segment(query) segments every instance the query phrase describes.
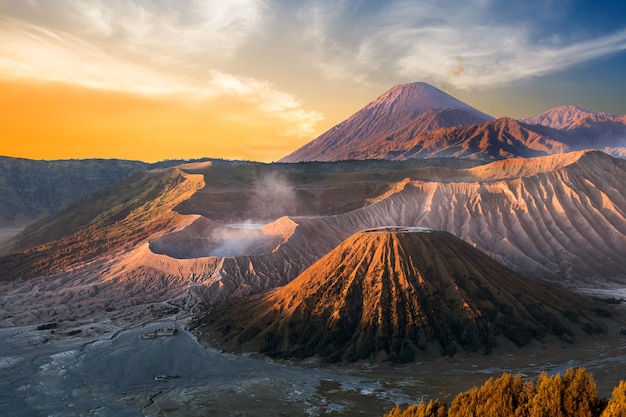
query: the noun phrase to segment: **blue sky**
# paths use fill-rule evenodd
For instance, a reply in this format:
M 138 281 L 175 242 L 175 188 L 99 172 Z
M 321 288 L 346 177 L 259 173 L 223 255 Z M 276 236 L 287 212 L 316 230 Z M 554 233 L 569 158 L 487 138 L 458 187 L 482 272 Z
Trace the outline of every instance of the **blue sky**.
M 592 110 L 626 114 L 626 2 L 561 0 L 536 1 L 452 0 L 435 1 L 239 0 L 0 0 L 0 80 L 15 85 L 64 85 L 99 94 L 109 92 L 185 108 L 206 109 L 207 124 L 215 123 L 220 139 L 244 140 L 241 127 L 264 143 L 248 153 L 229 151 L 228 155 L 269 161 L 290 152 L 349 116 L 395 84 L 417 81 L 428 82 L 494 116 L 528 117 L 560 104 L 575 104 Z M 206 150 L 189 145 L 196 152 L 219 153 L 209 132 L 198 130 L 197 138 L 210 137 Z M 253 141 L 242 141 L 240 149 L 255 147 Z M 19 138 L 19 125 L 11 133 Z

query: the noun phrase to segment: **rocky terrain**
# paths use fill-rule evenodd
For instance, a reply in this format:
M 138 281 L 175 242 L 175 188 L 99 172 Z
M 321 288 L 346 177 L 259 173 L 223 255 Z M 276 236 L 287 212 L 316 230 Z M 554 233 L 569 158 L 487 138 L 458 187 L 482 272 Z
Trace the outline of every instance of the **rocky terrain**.
M 362 149 L 384 147 L 400 138 L 405 138 L 434 129 L 485 122 L 494 118 L 425 83 L 399 84 L 383 94 L 351 117 L 289 155 L 282 158 L 279 162 L 322 161 L 334 161 L 372 158 L 368 153 L 364 153 Z
M 425 227 L 449 232 L 523 275 L 549 281 L 579 291 L 602 291 L 620 284 L 626 276 L 626 193 L 624 189 L 625 161 L 597 152 L 581 152 L 529 159 L 511 159 L 488 164 L 455 160 L 372 161 L 335 163 L 275 164 L 217 161 L 141 173 L 60 213 L 46 222 L 34 225 L 21 234 L 0 262 L 2 282 L 2 324 L 36 323 L 47 318 L 69 319 L 97 313 L 109 317 L 133 317 L 137 320 L 168 310 L 163 301 L 189 312 L 220 303 L 230 297 L 256 294 L 288 283 L 349 236 L 361 230 L 386 226 Z
M 111 160 L 96 159 L 86 160 L 45 161 L 17 158 L 0 157 L 0 213 L 0 251 L 5 243 L 18 234 L 28 225 L 60 210 L 92 193 L 107 187 L 126 178 L 136 171 L 148 169 L 148 164 L 137 161 Z
M 16 158 L 0 157 L 0 192 L 3 197 L 0 203 L 0 222 L 9 222 L 19 217 L 32 221 L 51 214 L 86 196 L 109 186 L 128 177 L 135 172 L 148 169 L 150 164 L 137 161 L 96 159 L 86 160 L 42 161 Z
M 134 173 L 151 169 L 169 167 L 181 164 L 183 161 L 169 160 L 151 164 L 139 161 L 111 159 L 84 159 L 47 161 L 5 157 L 0 157 L 0 216 L 0 251 L 6 242 L 18 234 L 27 226 L 39 220 L 56 213 L 74 203 L 96 192 L 109 187 L 127 178 Z
M 483 160 L 498 160 L 519 157 L 533 157 L 558 153 L 562 153 L 574 148 L 567 145 L 567 137 L 558 131 L 552 131 L 548 128 L 524 124 L 510 118 L 501 118 L 496 120 L 483 123 L 444 129 L 431 130 L 415 135 L 399 135 L 388 142 L 386 146 L 370 146 L 361 148 L 362 156 L 366 158 L 377 158 L 397 160 L 415 158 L 452 157 L 467 158 Z

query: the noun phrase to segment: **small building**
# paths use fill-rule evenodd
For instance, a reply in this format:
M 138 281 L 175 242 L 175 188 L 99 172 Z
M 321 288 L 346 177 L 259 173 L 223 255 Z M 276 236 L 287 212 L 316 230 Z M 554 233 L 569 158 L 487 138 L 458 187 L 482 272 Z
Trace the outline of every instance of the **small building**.
M 169 337 L 174 336 L 177 334 L 178 330 L 175 328 L 162 328 L 151 332 L 147 332 L 143 334 L 142 334 L 141 338 L 144 339 L 153 339 L 157 337 Z

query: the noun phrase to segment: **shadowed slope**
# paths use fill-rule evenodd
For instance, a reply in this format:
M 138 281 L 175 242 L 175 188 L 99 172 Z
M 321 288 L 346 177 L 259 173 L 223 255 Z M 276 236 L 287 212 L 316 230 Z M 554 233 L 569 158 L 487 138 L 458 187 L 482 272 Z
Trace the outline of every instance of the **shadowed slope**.
M 48 161 L 4 157 L 0 156 L 0 194 L 2 198 L 0 202 L 0 225 L 21 218 L 33 221 L 56 212 L 83 198 L 88 195 L 129 177 L 132 173 L 149 169 L 149 164 L 138 161 L 107 159 L 64 160 Z
M 33 276 L 43 273 L 50 274 L 59 269 L 78 263 L 88 263 L 95 260 L 100 256 L 110 256 L 115 252 L 122 252 L 151 237 L 165 233 L 183 222 L 183 216 L 171 211 L 177 204 L 186 199 L 203 185 L 202 177 L 186 174 L 176 168 L 139 173 L 107 190 L 97 193 L 57 214 L 54 218 L 39 222 L 31 226 L 18 236 L 13 245 L 11 254 L 0 258 L 0 276 L 4 279 Z
M 547 128 L 539 129 L 518 122 L 509 118 L 501 118 L 496 120 L 464 127 L 458 127 L 427 132 L 417 136 L 404 143 L 402 148 L 397 150 L 394 156 L 386 156 L 389 159 L 453 157 L 487 160 L 495 160 L 518 157 L 533 157 L 564 152 L 569 148 L 557 131 L 549 132 Z
M 418 228 L 385 228 L 361 232 L 352 236 L 286 286 L 256 298 L 231 302 L 217 308 L 202 320 L 210 337 L 217 337 L 223 347 L 264 352 L 272 356 L 304 358 L 317 355 L 326 360 L 373 360 L 412 361 L 418 356 L 452 355 L 459 350 L 489 352 L 496 344 L 497 337 L 502 336 L 521 346 L 536 338 L 551 334 L 570 341 L 583 329 L 589 333 L 603 331 L 593 312 L 580 305 L 579 301 L 564 291 L 542 285 L 521 277 L 459 239 L 447 233 Z
M 0 226 L 13 224 L 24 225 L 55 213 L 95 192 L 99 191 L 127 178 L 133 173 L 145 171 L 150 169 L 171 167 L 185 162 L 181 160 L 170 160 L 153 163 L 129 160 L 107 159 L 36 160 L 0 156 Z
M 346 213 L 360 208 L 368 204 L 368 200 L 385 192 L 391 183 L 401 180 L 419 171 L 423 176 L 440 178 L 453 171 L 477 166 L 481 162 L 459 159 L 443 159 L 439 160 L 379 161 L 310 162 L 294 164 L 269 164 L 235 161 L 216 161 L 210 166 L 200 169 L 183 168 L 185 172 L 203 174 L 205 186 L 175 208 L 180 214 L 198 214 L 210 219 L 224 223 L 267 223 L 284 216 L 331 216 Z

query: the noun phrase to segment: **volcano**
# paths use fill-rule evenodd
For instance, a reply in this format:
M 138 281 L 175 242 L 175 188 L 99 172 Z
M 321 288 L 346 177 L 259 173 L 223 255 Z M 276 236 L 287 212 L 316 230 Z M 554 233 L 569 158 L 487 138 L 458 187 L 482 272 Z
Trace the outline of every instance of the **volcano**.
M 598 152 L 585 151 L 526 159 L 508 159 L 487 164 L 457 159 L 418 159 L 403 161 L 353 161 L 326 163 L 274 164 L 228 161 L 216 161 L 138 174 L 127 180 L 26 229 L 0 259 L 0 317 L 10 317 L 11 323 L 30 324 L 52 315 L 66 319 L 84 315 L 95 305 L 112 317 L 129 317 L 140 322 L 148 304 L 167 302 L 195 313 L 199 306 L 213 307 L 229 298 L 262 293 L 290 282 L 347 238 L 361 230 L 392 225 L 409 227 L 420 226 L 449 232 L 526 277 L 550 282 L 581 293 L 592 288 L 622 288 L 626 278 L 626 183 L 626 161 Z M 264 186 L 258 191 L 259 178 L 272 178 L 276 189 Z M 98 286 L 98 303 L 85 288 Z M 276 196 L 284 196 L 275 205 L 265 204 Z M 66 294 L 61 303 L 56 301 L 59 294 Z
M 503 337 L 518 346 L 526 345 L 532 339 L 553 335 L 572 342 L 581 333 L 603 332 L 603 327 L 595 314 L 569 293 L 522 277 L 451 234 L 420 227 L 386 227 L 368 230 L 354 234 L 284 287 L 264 295 L 223 304 L 201 319 L 200 331 L 223 348 L 245 351 L 259 351 L 274 357 L 295 358 L 319 357 L 328 361 L 388 360 L 396 363 L 464 352 L 489 353 Z
M 334 161 L 354 159 L 367 159 L 360 155 L 359 149 L 379 141 L 383 143 L 393 137 L 396 131 L 423 132 L 431 129 L 481 123 L 494 118 L 426 83 L 417 82 L 409 84 L 396 85 L 349 118 L 291 154 L 281 159 L 280 162 L 323 161 Z

